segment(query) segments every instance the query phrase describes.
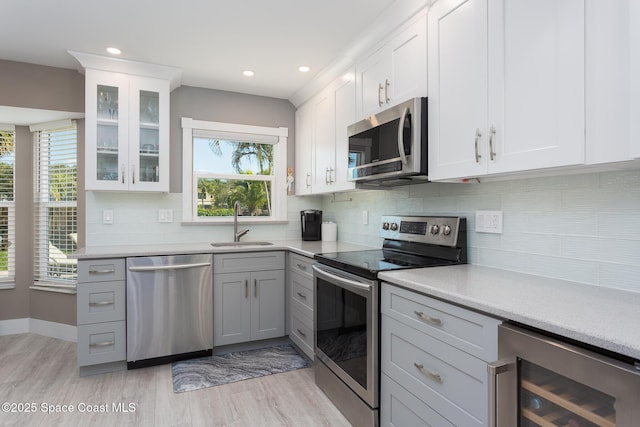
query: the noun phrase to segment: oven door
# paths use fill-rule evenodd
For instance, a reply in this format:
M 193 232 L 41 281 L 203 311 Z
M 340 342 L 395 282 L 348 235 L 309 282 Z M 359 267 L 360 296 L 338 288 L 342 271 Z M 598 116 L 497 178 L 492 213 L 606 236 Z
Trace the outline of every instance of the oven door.
M 640 372 L 631 364 L 622 362 L 560 340 L 512 325 L 500 325 L 498 338 L 500 361 L 489 364 L 490 414 L 489 427 L 566 426 L 605 426 L 631 427 L 640 425 Z
M 352 390 L 372 408 L 378 408 L 378 352 L 378 282 L 366 279 L 320 264 L 313 265 L 315 289 L 315 336 L 316 356 Z

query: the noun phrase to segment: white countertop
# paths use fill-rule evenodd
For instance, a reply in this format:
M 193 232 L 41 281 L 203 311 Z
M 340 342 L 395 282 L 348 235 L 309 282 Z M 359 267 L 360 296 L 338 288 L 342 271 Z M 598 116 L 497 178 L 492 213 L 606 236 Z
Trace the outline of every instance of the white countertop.
M 155 245 L 124 245 L 81 248 L 69 257 L 80 259 L 92 259 L 122 257 L 168 255 L 176 254 L 215 253 L 249 252 L 281 250 L 288 250 L 311 258 L 317 253 L 343 252 L 372 249 L 377 248 L 337 241 L 335 242 L 290 240 L 278 241 L 270 240 L 273 245 L 255 245 L 214 247 L 209 243 L 188 243 Z
M 501 318 L 511 320 L 640 360 L 640 293 L 624 291 L 473 265 L 461 265 L 430 268 L 414 269 L 380 273 L 379 277 L 383 280 L 425 294 L 455 303 Z

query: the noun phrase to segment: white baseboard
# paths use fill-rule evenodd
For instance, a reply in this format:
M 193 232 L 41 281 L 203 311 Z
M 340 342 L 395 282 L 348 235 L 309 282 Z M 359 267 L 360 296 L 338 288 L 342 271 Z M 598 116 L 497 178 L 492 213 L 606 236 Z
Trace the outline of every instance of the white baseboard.
M 31 318 L 24 318 L 22 319 L 13 319 L 0 321 L 0 336 L 23 333 L 33 333 L 72 342 L 77 342 L 77 327 L 70 325 Z

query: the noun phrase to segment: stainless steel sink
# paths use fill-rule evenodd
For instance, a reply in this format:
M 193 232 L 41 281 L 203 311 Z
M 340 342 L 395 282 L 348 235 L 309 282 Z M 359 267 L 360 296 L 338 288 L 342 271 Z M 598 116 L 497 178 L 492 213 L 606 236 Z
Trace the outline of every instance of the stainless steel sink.
M 242 242 L 218 242 L 212 243 L 210 244 L 214 247 L 232 247 L 253 246 L 264 246 L 273 245 L 273 243 L 271 242 L 259 241 L 244 241 Z

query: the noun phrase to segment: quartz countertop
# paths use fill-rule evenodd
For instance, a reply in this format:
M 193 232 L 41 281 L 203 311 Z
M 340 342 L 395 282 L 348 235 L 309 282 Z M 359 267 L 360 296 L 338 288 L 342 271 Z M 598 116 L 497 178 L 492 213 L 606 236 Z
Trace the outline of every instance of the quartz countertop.
M 85 248 L 81 248 L 69 257 L 80 259 L 90 259 L 143 256 L 156 256 L 178 254 L 213 253 L 253 252 L 260 251 L 288 250 L 311 258 L 317 253 L 342 252 L 373 249 L 378 248 L 337 241 L 333 242 L 319 241 L 285 240 L 281 241 L 273 240 L 268 240 L 273 245 L 253 245 L 214 247 L 209 243 L 186 243 L 164 244 L 127 245 L 105 246 L 97 246 Z
M 507 319 L 640 360 L 640 293 L 602 287 L 473 265 L 462 265 L 429 268 L 413 269 L 379 273 L 381 280 L 501 318 Z

